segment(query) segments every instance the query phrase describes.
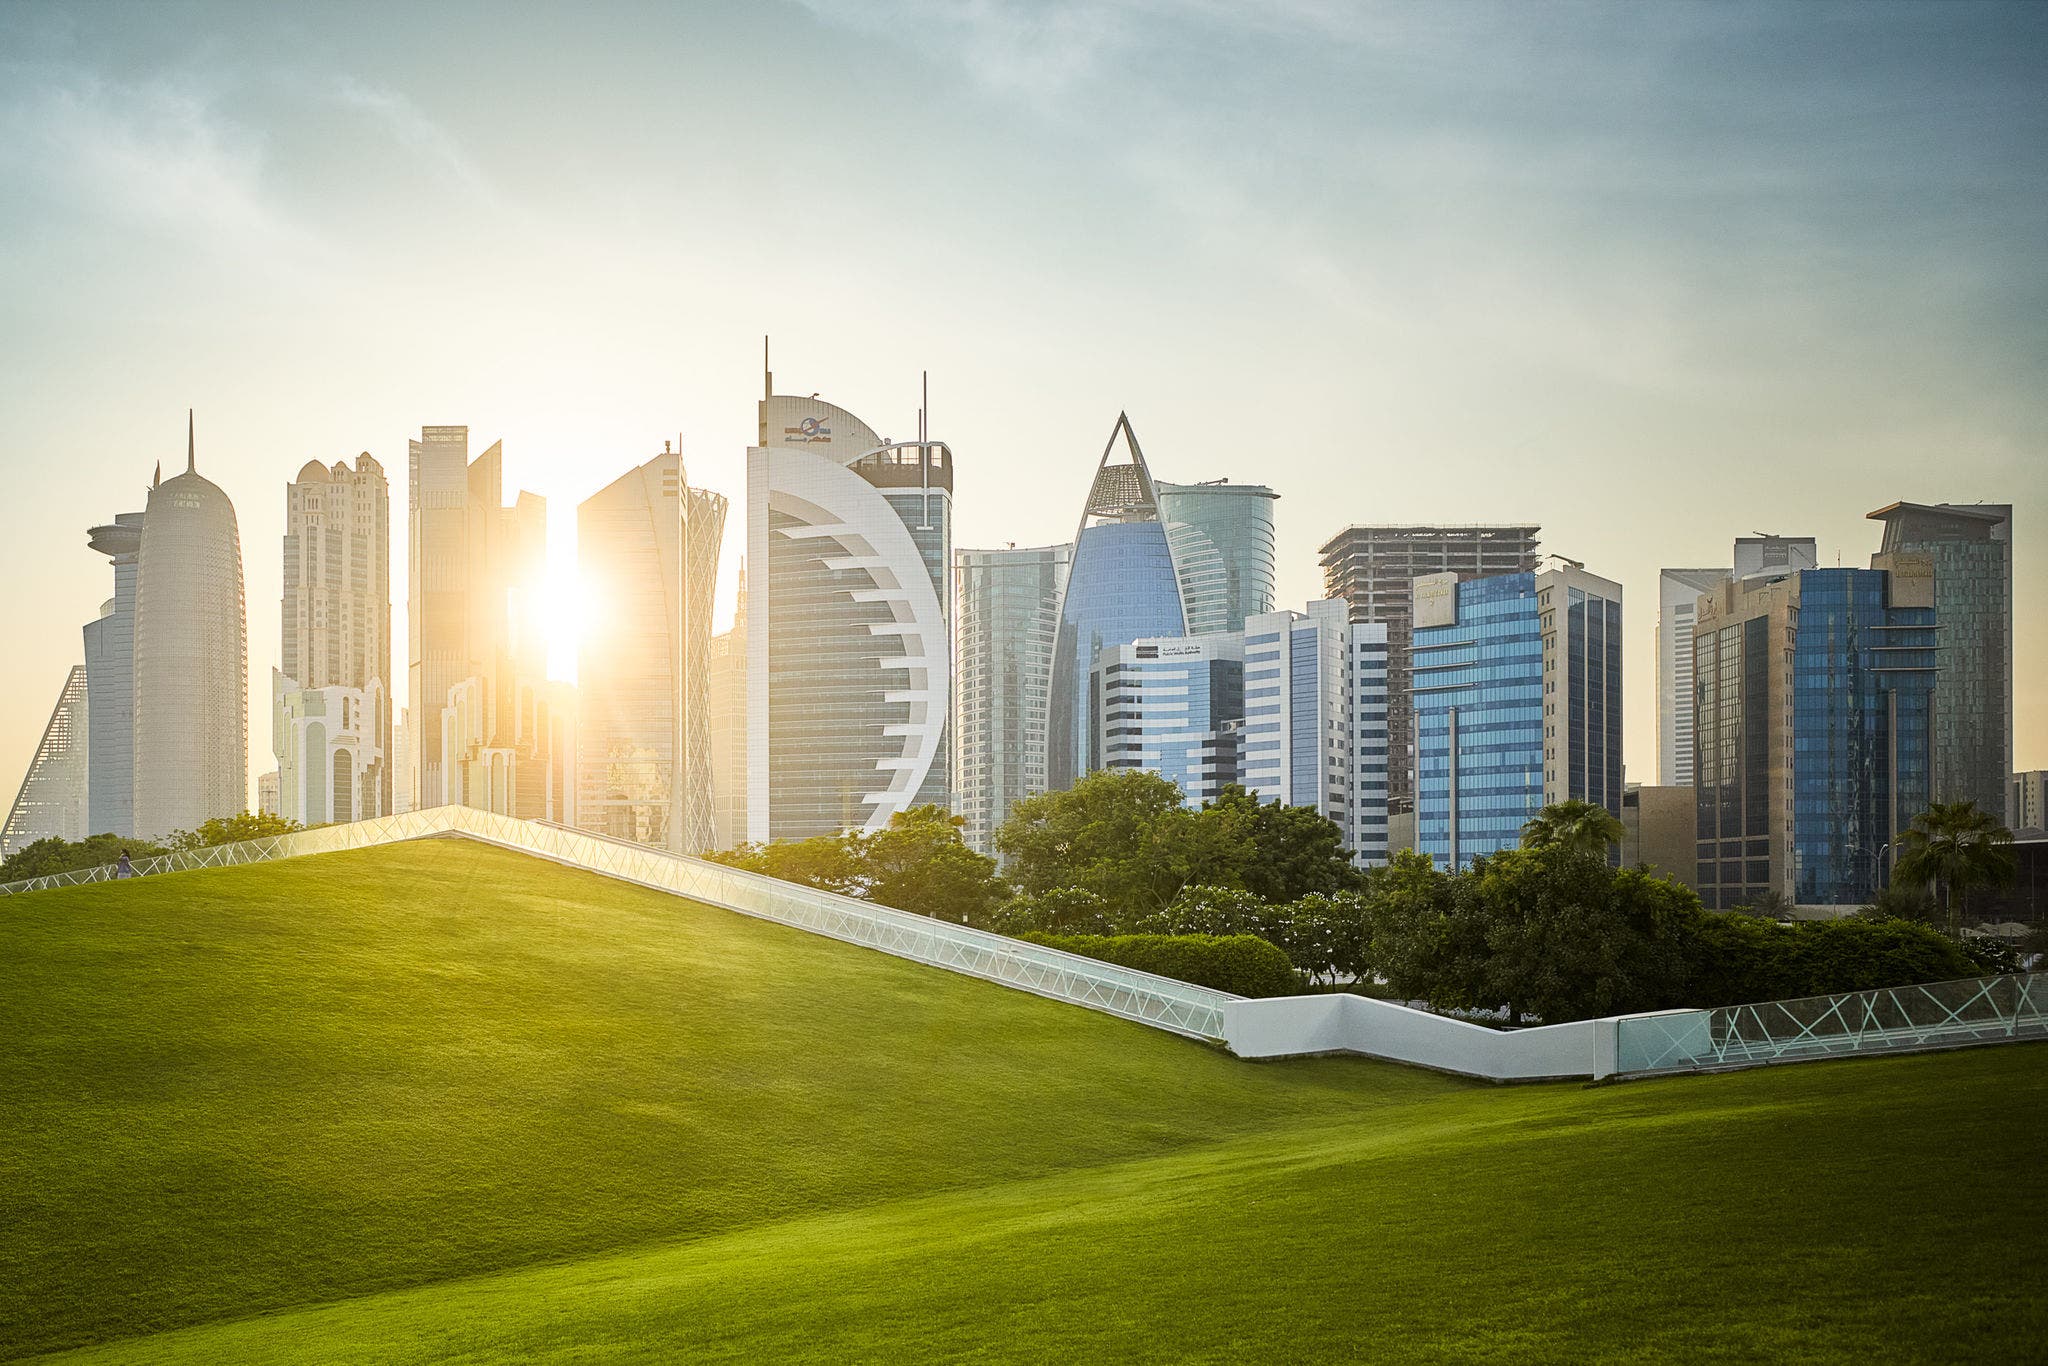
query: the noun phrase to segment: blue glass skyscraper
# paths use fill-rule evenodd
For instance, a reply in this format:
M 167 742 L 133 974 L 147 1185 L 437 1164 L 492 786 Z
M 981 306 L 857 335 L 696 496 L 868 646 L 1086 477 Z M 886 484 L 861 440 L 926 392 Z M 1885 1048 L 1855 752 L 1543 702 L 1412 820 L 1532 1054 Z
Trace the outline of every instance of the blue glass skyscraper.
M 1144 638 L 1186 635 L 1186 621 L 1174 558 L 1158 511 L 1157 491 L 1126 415 L 1120 413 L 1097 470 L 1084 510 L 1062 599 L 1053 652 L 1047 733 L 1047 782 L 1049 790 L 1062 791 L 1100 764 L 1090 673 L 1098 650 Z M 1124 458 L 1112 463 L 1120 437 L 1124 443 Z

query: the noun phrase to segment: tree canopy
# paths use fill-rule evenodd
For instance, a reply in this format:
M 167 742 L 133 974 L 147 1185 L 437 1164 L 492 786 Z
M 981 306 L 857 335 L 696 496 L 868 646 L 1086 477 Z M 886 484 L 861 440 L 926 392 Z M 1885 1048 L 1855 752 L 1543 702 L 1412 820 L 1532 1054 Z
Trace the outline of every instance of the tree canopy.
M 134 860 L 170 852 L 164 846 L 147 841 L 102 832 L 74 842 L 52 837 L 35 841 L 21 848 L 0 864 L 0 882 L 10 882 L 117 863 L 124 851 Z
M 2018 873 L 2011 832 L 1990 814 L 1979 810 L 1973 801 L 1936 803 L 1916 818 L 1898 840 L 1898 855 L 1891 874 L 1892 885 L 1936 890 L 1951 935 L 1958 935 L 1969 893 L 1978 888 L 2010 885 Z

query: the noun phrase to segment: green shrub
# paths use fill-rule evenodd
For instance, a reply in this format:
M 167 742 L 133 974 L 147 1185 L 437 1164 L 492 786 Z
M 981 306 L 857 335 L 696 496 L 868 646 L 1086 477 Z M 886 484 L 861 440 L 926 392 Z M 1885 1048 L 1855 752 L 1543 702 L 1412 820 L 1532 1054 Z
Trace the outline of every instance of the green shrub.
M 1876 920 L 1859 917 L 1780 924 L 1737 914 L 1701 912 L 1694 928 L 1687 995 L 1690 1004 L 1711 1007 L 1876 989 L 1989 975 L 1962 948 L 1927 925 L 1899 920 Z
M 1294 968 L 1282 950 L 1252 935 L 1055 935 L 1031 933 L 1020 936 L 1027 942 L 1246 997 L 1269 997 L 1295 994 L 1299 988 Z

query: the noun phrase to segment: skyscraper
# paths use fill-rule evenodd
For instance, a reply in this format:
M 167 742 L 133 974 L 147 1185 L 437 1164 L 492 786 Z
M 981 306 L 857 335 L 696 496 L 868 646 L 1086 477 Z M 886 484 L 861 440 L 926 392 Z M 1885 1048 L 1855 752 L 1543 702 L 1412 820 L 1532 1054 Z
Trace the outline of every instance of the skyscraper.
M 709 626 L 727 501 L 718 495 L 686 487 L 680 455 L 671 448 L 620 478 L 578 506 L 579 570 L 595 607 L 580 640 L 579 821 L 587 829 L 695 855 L 715 844 L 709 716 Z
M 89 832 L 134 835 L 134 717 L 135 701 L 134 644 L 136 591 L 144 512 L 119 513 L 113 522 L 93 528 L 88 532 L 91 549 L 110 558 L 115 576 L 115 595 L 103 604 L 99 618 L 83 627 L 89 724 Z
M 187 471 L 150 489 L 138 552 L 134 638 L 134 834 L 150 840 L 245 810 L 248 802 L 246 615 L 238 530 L 234 508 L 224 492 L 196 472 L 196 452 L 188 417 Z
M 818 399 L 776 395 L 770 375 L 759 408 L 759 443 L 748 452 L 746 640 L 748 839 L 766 841 L 885 826 L 893 814 L 921 803 L 947 803 L 951 671 L 950 595 L 953 459 L 946 444 L 924 438 L 890 442 L 848 411 Z
M 1695 631 L 1697 889 L 1708 908 L 1733 909 L 1772 891 L 1805 906 L 1856 906 L 1887 884 L 1898 836 L 1927 803 L 1931 787 L 1931 707 L 1938 693 L 1936 575 L 1929 556 L 1881 556 L 1878 569 L 1808 569 L 1787 575 L 1725 580 L 1702 604 Z
M 1071 545 L 956 551 L 956 651 L 953 796 L 955 812 L 964 819 L 963 838 L 976 851 L 993 854 L 994 837 L 1017 800 L 1046 790 L 1046 736 L 1049 680 L 1060 599 L 1072 558 Z
M 1416 757 L 1409 656 L 1413 628 L 1411 584 L 1419 576 L 1451 573 L 1462 579 L 1535 571 L 1538 557 L 1538 527 L 1533 525 L 1494 526 L 1353 525 L 1333 536 L 1320 550 L 1327 596 L 1345 598 L 1352 622 L 1382 622 L 1388 626 L 1390 764 L 1389 773 L 1390 801 L 1403 808 L 1414 798 Z
M 76 841 L 94 832 L 87 829 L 89 806 L 88 772 L 89 738 L 88 674 L 83 664 L 71 668 L 4 824 L 0 824 L 0 858 L 7 857 L 42 838 Z
M 1188 807 L 1198 808 L 1214 800 L 1225 785 L 1238 781 L 1238 743 L 1245 710 L 1244 645 L 1240 634 L 1226 633 L 1197 638 L 1179 637 L 1145 639 L 1099 650 L 1093 666 L 1100 769 L 1153 771 L 1177 784 Z
M 390 583 L 389 488 L 381 466 L 365 451 L 355 464 L 308 462 L 287 489 L 281 624 L 281 662 L 273 677 L 273 753 L 277 756 L 281 815 L 307 825 L 366 819 L 391 813 Z
M 1172 550 L 1160 518 L 1156 489 L 1126 414 L 1120 413 L 1101 457 L 1084 508 L 1061 604 L 1053 651 L 1048 708 L 1046 780 L 1049 790 L 1064 791 L 1093 768 L 1097 729 L 1092 703 L 1091 670 L 1097 651 L 1143 638 L 1185 636 L 1187 621 Z M 1123 457 L 1112 463 L 1120 438 L 1124 444 Z
M 545 643 L 527 609 L 545 569 L 546 500 L 523 490 L 512 507 L 503 507 L 502 448 L 496 443 L 470 463 L 467 427 L 424 427 L 421 440 L 409 443 L 409 711 L 419 809 L 447 803 L 469 805 L 527 819 L 569 820 L 573 811 L 573 753 L 559 750 L 572 705 L 564 689 L 548 685 Z
M 1242 631 L 1248 617 L 1275 609 L 1276 550 L 1274 507 L 1278 495 L 1267 486 L 1219 481 L 1189 485 L 1160 482 L 1157 486 L 1159 516 L 1165 524 L 1178 571 L 1190 635 Z
M 1577 799 L 1604 807 L 1619 818 L 1623 809 L 1621 586 L 1567 562 L 1557 569 L 1463 580 L 1454 572 L 1421 577 L 1414 584 L 1411 684 L 1417 734 L 1416 847 L 1448 869 L 1464 869 L 1474 857 L 1518 845 L 1522 825 L 1548 804 Z
M 1815 539 L 1760 534 L 1735 540 L 1731 566 L 1724 568 L 1664 569 L 1661 574 L 1657 636 L 1658 682 L 1659 783 L 1664 786 L 1691 786 L 1693 779 L 1692 633 L 1699 595 L 1714 591 L 1725 578 L 1779 575 L 1818 565 Z
M 732 629 L 714 636 L 709 643 L 707 673 L 713 815 L 713 848 L 731 849 L 747 839 L 747 805 L 746 644 L 743 614 Z
M 1345 601 L 1333 598 L 1309 603 L 1305 612 L 1281 611 L 1254 615 L 1245 624 L 1245 711 L 1239 781 L 1262 800 L 1309 807 L 1338 825 L 1355 860 L 1363 866 L 1383 863 L 1387 855 L 1387 794 L 1388 766 L 1386 652 L 1387 626 L 1383 623 L 1351 623 Z
M 1938 684 L 1934 697 L 1932 801 L 1974 801 L 1979 809 L 2010 824 L 2009 785 L 2014 759 L 2012 510 L 2009 504 L 1927 505 L 1900 502 L 1868 514 L 1884 524 L 1881 555 L 1920 554 L 1930 558 L 1934 575 L 1934 607 L 1941 627 L 1937 652 Z

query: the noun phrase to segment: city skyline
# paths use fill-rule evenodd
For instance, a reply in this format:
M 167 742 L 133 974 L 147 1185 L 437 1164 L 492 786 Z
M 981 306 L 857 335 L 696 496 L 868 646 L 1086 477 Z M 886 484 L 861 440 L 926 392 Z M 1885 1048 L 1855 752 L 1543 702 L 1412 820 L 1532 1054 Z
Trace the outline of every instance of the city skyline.
M 392 15 L 403 56 L 315 15 L 227 32 L 195 16 L 8 13 L 7 167 L 23 193 L 7 227 L 10 402 L 0 409 L 13 501 L 0 526 L 4 572 L 38 588 L 16 607 L 17 664 L 0 677 L 0 772 L 23 772 L 109 575 L 79 533 L 141 503 L 140 467 L 176 463 L 179 409 L 200 408 L 209 470 L 240 512 L 249 611 L 251 715 L 267 714 L 280 487 L 301 464 L 369 454 L 395 472 L 422 424 L 461 423 L 505 440 L 507 482 L 553 500 L 549 586 L 567 602 L 573 508 L 678 429 L 696 482 L 739 501 L 760 333 L 814 386 L 906 435 L 926 365 L 936 422 L 962 456 L 957 545 L 1058 544 L 1107 416 L 1128 409 L 1162 478 L 1262 482 L 1278 492 L 1278 602 L 1322 596 L 1314 548 L 1349 523 L 1523 521 L 1627 587 L 1627 773 L 1655 779 L 1655 576 L 1669 564 L 1719 564 L 1731 537 L 1761 530 L 1815 535 L 1822 566 L 1862 567 L 1879 540 L 1865 513 L 1896 501 L 2013 503 L 2017 768 L 2048 763 L 2048 646 L 2041 629 L 2048 497 L 2032 467 L 2048 434 L 2038 269 L 2043 116 L 2023 80 L 2045 25 L 2025 8 L 1758 11 L 1654 12 L 1621 37 L 1568 19 L 1570 53 L 1509 10 L 1488 11 L 1490 57 L 1451 102 L 1402 82 L 1407 62 L 1472 42 L 1461 24 L 1275 13 L 1252 33 L 1225 14 L 1194 15 L 1132 81 L 1100 79 L 1165 33 L 1158 17 L 1120 8 L 1056 60 L 1042 43 L 995 44 L 1003 11 L 897 28 L 878 15 L 829 7 L 709 17 L 631 57 L 682 72 L 679 116 L 613 140 L 622 110 L 600 95 L 551 137 L 610 151 L 550 181 L 522 169 L 519 133 L 434 81 L 457 36 L 431 19 Z M 745 201 L 801 194 L 774 165 L 915 128 L 906 158 L 845 162 L 886 196 L 962 189 L 945 228 L 813 226 L 792 215 L 745 243 L 704 225 Z M 1329 159 L 1258 158 L 1307 108 L 1276 94 L 1288 62 L 1341 62 L 1409 100 L 1394 110 L 1331 94 Z M 778 41 L 855 127 L 740 108 L 720 58 Z M 1660 82 L 1667 112 L 1616 135 L 1598 94 L 1556 92 L 1573 73 Z M 1200 156 L 1157 131 L 1197 106 L 1184 80 L 1250 46 L 1195 128 L 1220 139 Z M 476 58 L 524 69 L 543 45 L 530 27 L 464 38 Z M 1852 51 L 1795 91 L 1772 85 L 1774 62 Z M 566 72 L 590 74 L 603 33 L 549 45 Z M 739 516 L 722 555 L 717 629 L 732 618 Z M 881 77 L 905 94 L 898 112 L 862 110 L 857 90 Z M 404 639 L 404 568 L 393 565 L 393 634 Z M 679 148 L 691 157 L 678 177 L 647 174 Z M 1869 178 L 1903 158 L 1909 172 L 1879 191 Z M 1597 141 L 1615 155 L 1594 172 L 1578 154 Z M 1264 101 L 1243 136 L 1217 125 Z M 1109 311 L 1124 322 L 1096 333 L 1073 324 Z M 318 60 L 320 80 L 277 79 Z

